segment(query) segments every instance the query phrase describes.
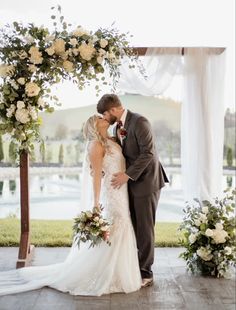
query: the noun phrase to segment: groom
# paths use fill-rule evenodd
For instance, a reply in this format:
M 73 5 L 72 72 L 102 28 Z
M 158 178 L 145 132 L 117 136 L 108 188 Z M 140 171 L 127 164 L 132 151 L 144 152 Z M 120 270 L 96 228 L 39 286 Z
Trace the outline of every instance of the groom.
M 154 261 L 154 235 L 155 215 L 158 202 L 160 196 L 161 188 L 165 186 L 165 182 L 169 182 L 164 170 L 158 159 L 156 152 L 154 139 L 149 121 L 144 117 L 136 113 L 134 113 L 124 108 L 118 96 L 114 94 L 105 94 L 99 101 L 97 105 L 97 111 L 111 124 L 117 123 L 115 130 L 115 134 L 117 141 L 122 147 L 123 154 L 126 159 L 126 172 L 118 172 L 113 175 L 112 184 L 113 188 L 119 188 L 128 181 L 129 202 L 130 212 L 137 242 L 139 262 L 142 279 L 142 286 L 145 287 L 153 284 L 153 274 L 151 268 Z

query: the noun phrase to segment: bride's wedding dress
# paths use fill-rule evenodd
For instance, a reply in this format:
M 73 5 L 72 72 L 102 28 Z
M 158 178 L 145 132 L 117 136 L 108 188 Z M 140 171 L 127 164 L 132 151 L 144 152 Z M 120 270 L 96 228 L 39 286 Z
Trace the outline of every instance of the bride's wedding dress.
M 113 174 L 120 171 L 125 171 L 125 161 L 120 146 L 111 140 L 107 140 L 111 151 L 106 153 L 103 160 L 103 174 L 101 190 L 104 217 L 112 222 L 110 234 L 111 247 L 104 242 L 99 245 L 92 248 L 88 248 L 88 244 L 81 243 L 80 250 L 74 242 L 69 253 L 64 262 L 45 266 L 32 266 L 14 270 L 0 272 L 0 295 L 12 294 L 40 288 L 46 286 L 51 287 L 63 292 L 68 292 L 73 295 L 84 295 L 97 296 L 117 292 L 123 292 L 128 293 L 140 289 L 141 285 L 141 277 L 139 267 L 136 241 L 129 212 L 127 184 L 123 185 L 120 189 L 113 189 L 110 182 Z

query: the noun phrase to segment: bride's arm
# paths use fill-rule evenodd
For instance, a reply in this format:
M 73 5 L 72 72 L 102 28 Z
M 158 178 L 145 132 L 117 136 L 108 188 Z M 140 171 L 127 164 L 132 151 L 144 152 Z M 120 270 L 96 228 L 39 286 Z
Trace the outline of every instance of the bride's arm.
M 104 148 L 101 144 L 101 143 L 97 141 L 92 141 L 89 147 L 89 158 L 91 165 L 92 169 L 93 181 L 93 192 L 94 202 L 94 206 L 98 206 L 99 204 L 100 195 L 101 187 L 102 170 L 102 166 L 103 158 L 105 153 Z

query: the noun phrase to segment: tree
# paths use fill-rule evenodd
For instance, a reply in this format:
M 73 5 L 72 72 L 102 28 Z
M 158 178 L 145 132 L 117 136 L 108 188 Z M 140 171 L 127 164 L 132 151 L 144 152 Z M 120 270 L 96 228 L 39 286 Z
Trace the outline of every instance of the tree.
M 17 148 L 16 144 L 12 141 L 11 140 L 9 147 L 9 159 L 12 164 L 14 164 L 16 162 L 17 154 Z
M 0 134 L 0 162 L 3 161 L 4 157 L 3 144 L 2 137 Z
M 227 154 L 227 163 L 228 167 L 232 167 L 233 163 L 233 152 L 231 147 L 228 147 Z
M 60 145 L 59 154 L 59 163 L 62 164 L 64 163 L 64 149 L 62 144 Z
M 50 145 L 51 144 L 47 144 L 46 151 L 46 162 L 49 163 L 52 161 L 53 156 L 52 151 Z
M 45 163 L 46 159 L 46 152 L 45 143 L 43 140 L 41 144 L 40 143 L 40 148 L 41 162 L 44 163 Z

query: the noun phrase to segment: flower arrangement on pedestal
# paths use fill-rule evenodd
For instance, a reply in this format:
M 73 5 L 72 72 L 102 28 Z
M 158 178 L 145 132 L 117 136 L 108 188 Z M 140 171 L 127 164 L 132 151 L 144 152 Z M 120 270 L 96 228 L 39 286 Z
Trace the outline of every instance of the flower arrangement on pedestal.
M 121 59 L 127 55 L 133 62 L 137 61 L 137 56 L 129 45 L 127 34 L 120 33 L 115 29 L 99 29 L 94 32 L 88 31 L 80 26 L 73 30 L 68 29 L 72 26 L 66 22 L 61 14 L 61 9 L 59 5 L 57 14 L 51 16 L 55 29 L 51 33 L 47 28 L 38 27 L 33 24 L 24 25 L 15 21 L 12 26 L 6 25 L 0 32 L 0 132 L 10 134 L 20 150 L 25 150 L 29 153 L 33 148 L 33 141 L 40 140 L 39 129 L 41 122 L 39 115 L 40 111 L 53 112 L 52 102 L 57 104 L 58 97 L 51 95 L 50 86 L 64 79 L 68 79 L 77 84 L 81 91 L 91 81 L 96 81 L 96 92 L 99 93 L 101 84 L 112 84 L 105 80 L 104 69 L 108 69 L 114 88 L 119 77 L 119 68 Z
M 232 274 L 232 268 L 236 266 L 236 244 L 235 217 L 234 213 L 235 209 L 235 204 L 236 190 L 225 190 L 225 196 L 221 199 L 215 198 L 213 202 L 205 200 L 201 202 L 197 199 L 194 200 L 197 204 L 192 206 L 188 204 L 184 210 L 185 216 L 179 228 L 179 230 L 184 232 L 184 239 L 180 239 L 180 244 L 186 248 L 185 252 L 181 253 L 180 257 L 184 258 L 187 262 L 187 269 L 191 271 L 194 274 L 200 274 L 221 277 L 230 278 Z

